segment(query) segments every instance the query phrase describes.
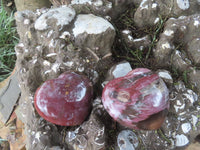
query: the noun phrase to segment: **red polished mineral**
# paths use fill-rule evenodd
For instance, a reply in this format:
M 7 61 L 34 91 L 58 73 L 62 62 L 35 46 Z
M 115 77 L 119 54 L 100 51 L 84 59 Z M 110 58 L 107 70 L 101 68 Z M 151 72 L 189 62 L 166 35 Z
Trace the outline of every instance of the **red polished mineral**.
M 88 78 L 82 75 L 80 75 L 74 72 L 66 72 L 62 74 L 58 77 L 58 78 L 46 81 L 38 88 L 35 94 L 34 100 L 34 104 L 36 109 L 40 116 L 44 118 L 46 120 L 55 124 L 65 126 L 71 126 L 80 125 L 85 119 L 88 115 L 90 110 L 92 93 L 92 85 Z
M 130 128 L 135 129 L 152 130 L 160 128 L 167 114 L 169 107 L 169 97 L 168 99 L 169 94 L 168 90 L 164 82 L 159 76 L 148 69 L 144 68 L 139 68 L 129 72 L 126 76 L 114 79 L 109 82 L 104 88 L 102 96 L 102 101 L 105 108 L 108 112 L 112 118 L 121 124 Z

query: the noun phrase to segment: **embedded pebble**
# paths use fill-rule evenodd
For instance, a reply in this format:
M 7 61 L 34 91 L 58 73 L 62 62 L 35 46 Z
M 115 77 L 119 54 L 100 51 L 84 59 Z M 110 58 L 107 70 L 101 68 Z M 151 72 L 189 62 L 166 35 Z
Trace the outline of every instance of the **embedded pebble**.
M 106 20 L 100 17 L 96 16 L 95 16 L 92 14 L 82 14 L 78 15 L 76 20 L 74 24 L 75 24 L 75 27 L 73 29 L 73 33 L 75 37 L 85 32 L 89 34 L 99 34 L 106 31 L 109 27 L 110 28 L 114 30 L 114 27 Z
M 57 56 L 57 53 L 50 53 L 45 56 L 47 57 Z
M 46 74 L 47 74 L 51 72 L 53 70 L 48 70 L 43 73 Z
M 130 63 L 125 61 L 126 62 L 122 62 L 111 68 L 112 72 L 112 75 L 115 77 L 113 78 L 117 78 L 125 76 L 126 74 L 132 70 L 132 67 L 131 67 Z
M 179 111 L 184 109 L 185 107 L 185 103 L 181 103 L 178 99 L 177 101 L 177 105 L 174 105 L 174 107 L 177 114 Z
M 54 32 L 55 31 L 51 30 L 47 33 L 47 38 L 50 38 Z
M 68 31 L 64 31 L 66 32 L 63 32 L 61 36 L 58 38 L 64 39 L 65 39 L 65 38 L 70 36 L 70 33 Z
M 69 61 L 64 63 L 63 64 L 68 67 L 73 67 L 71 66 L 75 63 L 73 61 Z
M 194 26 L 198 28 L 200 24 L 200 22 L 197 20 L 194 21 Z
M 188 89 L 187 91 L 188 92 L 183 94 L 190 102 L 192 104 L 198 100 L 198 95 L 194 92 L 192 90 Z
M 170 45 L 167 41 L 166 43 L 162 44 L 162 48 L 164 49 L 168 49 L 172 47 Z
M 30 20 L 29 19 L 25 19 L 24 22 L 25 25 L 29 25 L 30 24 Z
M 43 62 L 44 67 L 45 66 L 50 66 L 51 64 L 49 61 L 45 60 Z
M 60 66 L 60 64 L 56 63 L 52 65 L 51 69 L 52 69 L 56 74 Z
M 173 79 L 169 71 L 165 70 L 159 70 L 158 73 L 159 77 L 161 77 L 164 81 L 169 83 L 173 83 Z
M 187 137 L 188 136 L 186 136 L 182 134 L 179 135 L 178 133 L 176 136 L 176 145 L 177 147 L 181 147 L 186 145 L 190 142 L 189 141 Z
M 127 34 L 131 34 L 131 31 L 126 29 L 127 30 L 123 30 L 122 33 Z
M 179 7 L 181 9 L 185 10 L 189 8 L 190 7 L 189 0 L 176 0 Z
M 181 126 L 182 130 L 184 133 L 188 133 L 191 129 L 191 124 L 189 123 L 183 123 Z
M 159 22 L 160 18 L 156 18 L 154 22 L 154 24 L 157 24 Z
M 172 36 L 174 33 L 174 31 L 169 29 L 167 30 L 165 30 L 164 33 L 166 36 Z
M 101 85 L 102 85 L 103 88 L 110 80 L 111 80 L 115 78 L 123 77 L 124 76 L 129 72 L 133 69 L 132 68 L 129 62 L 125 61 L 123 61 L 119 63 L 110 68 L 107 74 L 106 79 Z
M 139 8 L 140 6 L 141 11 L 143 9 L 148 9 L 148 5 L 144 3 L 147 3 L 147 0 L 142 0 L 142 3 L 141 1 Z
M 94 0 L 96 1 L 88 0 L 72 0 L 71 3 L 72 4 L 88 4 L 92 5 L 93 3 L 93 5 L 98 7 L 103 5 L 103 4 L 102 0 Z
M 196 129 L 196 125 L 198 121 L 198 117 L 193 115 L 192 116 L 192 124 L 195 129 Z
M 183 81 L 178 81 L 177 85 L 176 83 L 175 86 L 175 87 L 178 92 L 186 90 L 185 83 L 184 85 Z
M 159 5 L 157 3 L 153 3 L 152 6 L 152 8 L 155 8 Z
M 67 25 L 74 19 L 75 15 L 75 10 L 73 8 L 69 7 L 65 7 L 67 6 L 63 7 L 51 9 L 45 13 L 43 14 L 36 20 L 35 25 L 35 29 L 38 30 L 46 30 L 48 27 L 48 21 L 52 20 L 50 19 L 54 19 L 58 20 L 56 22 L 57 26 L 60 26 L 61 30 L 64 25 Z
M 117 142 L 118 146 L 120 149 L 121 150 L 135 150 L 135 148 L 137 148 L 139 144 L 139 143 L 138 139 L 136 135 L 133 131 L 129 130 L 122 130 L 119 134 L 117 138 Z

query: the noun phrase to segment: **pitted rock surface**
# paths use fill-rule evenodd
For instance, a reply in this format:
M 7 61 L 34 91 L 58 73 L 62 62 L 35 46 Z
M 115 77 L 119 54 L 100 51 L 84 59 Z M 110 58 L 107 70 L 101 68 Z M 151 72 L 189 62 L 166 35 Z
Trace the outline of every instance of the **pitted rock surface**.
M 182 72 L 188 71 L 189 80 L 192 85 L 199 91 L 200 91 L 199 84 L 198 80 L 193 81 L 195 77 L 196 80 L 199 74 L 199 70 L 195 68 L 199 66 L 199 53 L 200 35 L 200 17 L 199 13 L 194 15 L 188 16 L 182 16 L 177 19 L 173 18 L 171 18 L 166 22 L 165 27 L 163 32 L 160 36 L 160 38 L 154 51 L 154 54 L 157 61 L 160 66 L 172 66 Z
M 106 145 L 106 139 L 105 141 L 106 135 L 105 125 L 101 122 L 102 115 L 103 117 L 104 115 L 104 111 L 105 111 L 102 104 L 101 105 L 101 100 L 102 99 L 98 98 L 94 100 L 93 106 L 94 106 L 89 119 L 85 122 L 79 127 L 73 131 L 68 131 L 65 138 L 66 143 L 69 145 L 70 150 L 79 150 L 83 149 L 92 150 L 100 150 L 105 149 Z
M 148 26 L 152 26 L 158 23 L 162 16 L 163 17 L 173 17 L 178 16 L 195 14 L 200 12 L 199 5 L 200 7 L 200 4 L 198 0 L 171 0 L 167 1 L 159 0 L 142 0 L 134 15 L 134 20 L 137 26 L 142 27 Z
M 91 13 L 96 15 L 99 16 L 109 16 L 112 18 L 117 18 L 119 14 L 125 11 L 130 4 L 139 4 L 141 0 L 52 0 L 52 4 L 56 6 L 59 6 L 64 4 L 72 6 L 76 11 L 77 12 L 85 14 L 85 13 L 87 14 Z
M 190 141 L 194 141 L 194 138 L 200 133 L 199 130 L 199 125 L 197 124 L 199 120 L 200 119 L 196 116 L 199 116 L 199 111 L 200 107 L 197 105 L 198 99 L 198 95 L 193 91 L 185 87 L 184 83 L 180 80 L 175 87 L 175 88 L 171 93 L 170 99 L 171 101 L 171 105 L 170 110 L 171 116 L 167 118 L 161 129 L 165 134 L 167 138 L 171 141 L 171 144 L 173 144 L 171 148 L 178 149 L 182 149 L 190 143 Z M 174 122 L 173 124 L 170 122 Z

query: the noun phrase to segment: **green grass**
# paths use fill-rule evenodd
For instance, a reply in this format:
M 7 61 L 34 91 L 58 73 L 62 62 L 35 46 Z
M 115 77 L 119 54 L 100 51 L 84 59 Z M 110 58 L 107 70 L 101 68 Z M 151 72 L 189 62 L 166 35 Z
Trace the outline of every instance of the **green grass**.
M 14 47 L 18 41 L 17 35 L 16 28 L 14 25 L 14 20 L 13 13 L 9 16 L 8 17 L 7 13 L 4 8 L 1 7 L 2 5 L 0 7 L 0 29 L 1 27 L 0 34 L 0 81 L 1 81 L 8 77 L 12 71 L 15 65 L 16 58 L 15 53 Z

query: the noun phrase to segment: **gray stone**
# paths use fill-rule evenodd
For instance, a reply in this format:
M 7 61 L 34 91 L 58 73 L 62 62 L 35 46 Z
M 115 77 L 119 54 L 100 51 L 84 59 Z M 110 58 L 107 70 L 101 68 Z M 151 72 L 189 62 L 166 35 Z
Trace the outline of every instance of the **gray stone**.
M 119 77 L 123 77 L 124 76 L 129 72 L 133 69 L 132 68 L 129 62 L 125 61 L 121 61 L 123 62 L 120 62 L 114 65 L 108 70 L 105 81 L 102 83 L 102 87 L 104 87 L 109 81 Z
M 125 61 L 121 61 L 123 62 L 120 62 L 110 68 L 107 75 L 106 79 L 107 81 L 117 78 L 125 76 L 126 74 L 132 70 L 132 68 L 129 62 Z
M 11 113 L 12 115 L 13 110 L 16 105 L 17 101 L 20 97 L 21 90 L 20 92 L 20 90 L 18 81 L 17 77 L 17 73 L 15 70 L 15 73 L 8 78 L 4 85 L 0 90 L 0 120 L 4 123 L 6 123 L 10 117 Z
M 111 51 L 111 47 L 113 43 L 115 35 L 115 30 L 113 26 L 106 20 L 100 17 L 92 15 L 93 14 L 80 14 L 82 15 L 78 15 L 76 20 L 74 24 L 75 24 L 75 27 L 72 29 L 74 37 L 75 37 L 75 44 L 83 49 L 88 51 L 92 55 L 96 58 L 96 61 L 98 61 L 103 58 L 112 55 Z
M 36 30 L 45 30 L 49 28 L 51 28 L 51 26 L 55 24 L 54 22 L 56 22 L 56 27 L 57 25 L 59 28 L 59 30 L 62 30 L 64 26 L 68 25 L 74 18 L 75 16 L 75 10 L 72 8 L 63 6 L 63 7 L 52 9 L 51 9 L 46 13 L 42 14 L 36 21 L 34 26 Z
M 192 74 L 193 71 L 200 72 L 195 68 L 199 66 L 199 53 L 198 51 L 200 42 L 199 37 L 200 39 L 200 29 L 199 31 L 200 26 L 199 21 L 200 23 L 200 15 L 198 14 L 194 14 L 196 15 L 178 17 L 180 18 L 177 19 L 171 18 L 166 22 L 165 27 L 163 33 L 162 33 L 154 51 L 154 55 L 156 59 L 158 65 L 163 67 L 172 66 L 179 71 L 183 73 L 183 72 L 187 71 L 189 76 L 189 83 L 190 83 L 199 91 L 200 91 L 198 80 L 194 81 L 194 76 L 198 76 L 198 73 Z
M 157 70 L 156 72 L 159 76 L 160 77 L 167 83 L 173 84 L 173 79 L 170 72 L 166 70 Z
M 122 130 L 118 135 L 117 140 L 117 144 L 120 150 L 135 150 L 135 148 L 137 148 L 139 144 L 139 143 L 138 139 L 136 135 L 133 131 L 129 130 Z
M 178 16 L 185 15 L 189 15 L 193 14 L 198 13 L 200 12 L 199 5 L 200 7 L 200 4 L 198 0 L 177 0 L 173 1 L 173 8 L 172 13 Z

